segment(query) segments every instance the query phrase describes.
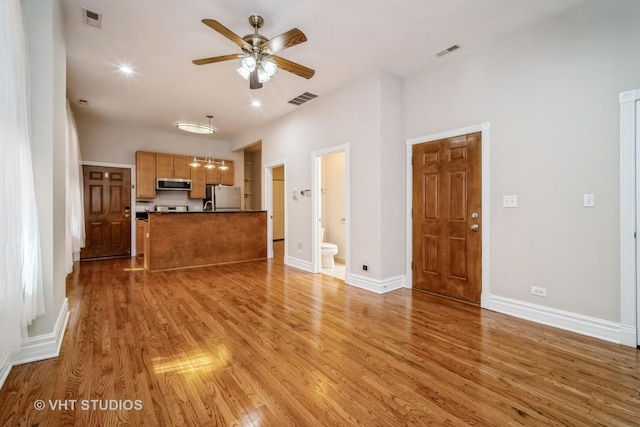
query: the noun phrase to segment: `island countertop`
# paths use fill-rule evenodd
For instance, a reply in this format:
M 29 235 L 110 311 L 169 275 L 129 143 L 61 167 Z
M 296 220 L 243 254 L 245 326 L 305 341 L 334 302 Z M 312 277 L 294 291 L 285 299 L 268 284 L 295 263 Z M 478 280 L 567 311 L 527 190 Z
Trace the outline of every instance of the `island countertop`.
M 197 211 L 177 213 L 173 212 L 151 212 L 148 216 L 148 231 L 145 237 L 145 268 L 150 271 L 157 271 L 262 259 L 267 259 L 267 211 L 228 210 L 226 211 Z
M 213 213 L 246 213 L 267 212 L 263 210 L 258 210 L 236 209 L 221 209 L 217 210 L 204 210 L 196 211 L 176 212 L 170 211 L 172 212 L 163 212 L 149 211 L 146 213 L 155 215 L 170 214 L 190 214 Z

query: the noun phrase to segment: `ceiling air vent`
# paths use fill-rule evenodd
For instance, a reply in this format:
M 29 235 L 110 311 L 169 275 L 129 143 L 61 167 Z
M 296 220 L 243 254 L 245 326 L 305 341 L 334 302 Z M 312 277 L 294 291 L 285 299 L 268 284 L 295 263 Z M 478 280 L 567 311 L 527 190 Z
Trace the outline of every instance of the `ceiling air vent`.
M 100 29 L 102 28 L 102 15 L 84 8 L 82 9 L 83 23 L 84 23 L 90 26 Z
M 287 102 L 294 105 L 298 105 L 298 106 L 313 99 L 319 96 L 308 92 L 306 92 Z
M 455 44 L 451 46 L 440 51 L 434 54 L 436 55 L 434 56 L 441 57 L 454 51 L 459 49 L 461 45 Z

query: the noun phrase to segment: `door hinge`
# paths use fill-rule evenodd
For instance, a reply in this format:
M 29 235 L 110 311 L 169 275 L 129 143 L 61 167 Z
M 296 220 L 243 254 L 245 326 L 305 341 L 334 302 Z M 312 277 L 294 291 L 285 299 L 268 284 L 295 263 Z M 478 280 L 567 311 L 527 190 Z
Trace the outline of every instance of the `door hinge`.
M 637 232 L 634 232 L 634 239 L 638 238 L 637 237 Z

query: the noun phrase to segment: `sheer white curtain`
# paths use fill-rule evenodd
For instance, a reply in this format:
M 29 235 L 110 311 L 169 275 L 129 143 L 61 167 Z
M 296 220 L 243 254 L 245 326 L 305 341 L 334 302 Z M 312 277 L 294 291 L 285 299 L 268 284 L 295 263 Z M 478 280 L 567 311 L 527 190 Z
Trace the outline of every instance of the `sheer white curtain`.
M 33 173 L 30 148 L 28 91 L 29 73 L 27 62 L 28 55 L 20 0 L 0 0 L 0 207 L 1 211 L 0 218 L 0 361 L 20 346 L 21 338 L 27 338 L 27 327 L 37 315 L 44 314 L 40 245 Z
M 83 194 L 83 179 L 80 150 L 75 119 L 68 100 L 66 106 L 67 115 L 66 138 L 66 155 L 67 159 L 66 180 L 66 196 L 67 228 L 69 235 L 71 246 L 70 251 L 66 254 L 67 268 L 67 273 L 71 272 L 73 268 L 73 253 L 78 253 L 85 243 L 84 213 Z

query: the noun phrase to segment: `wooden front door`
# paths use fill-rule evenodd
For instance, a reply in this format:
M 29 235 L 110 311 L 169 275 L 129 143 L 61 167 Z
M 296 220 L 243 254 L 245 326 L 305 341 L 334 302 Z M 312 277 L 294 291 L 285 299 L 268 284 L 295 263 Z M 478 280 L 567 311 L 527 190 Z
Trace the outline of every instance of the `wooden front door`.
M 85 223 L 86 241 L 80 255 L 82 259 L 130 255 L 131 251 L 131 171 L 127 168 L 118 168 L 84 165 L 83 170 Z
M 481 231 L 482 227 L 481 196 L 481 132 L 467 135 L 420 144 L 413 146 L 413 284 L 415 288 L 478 303 L 481 295 Z

